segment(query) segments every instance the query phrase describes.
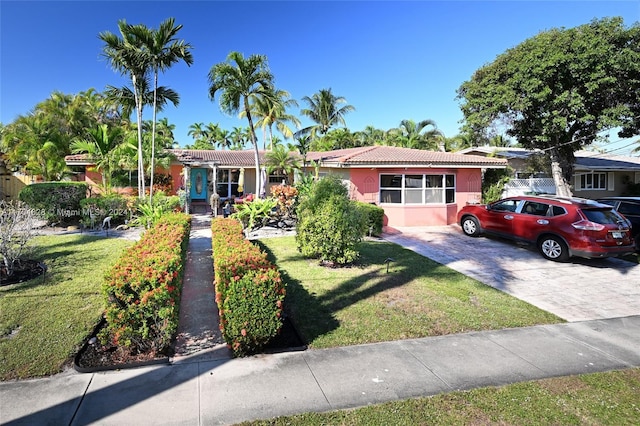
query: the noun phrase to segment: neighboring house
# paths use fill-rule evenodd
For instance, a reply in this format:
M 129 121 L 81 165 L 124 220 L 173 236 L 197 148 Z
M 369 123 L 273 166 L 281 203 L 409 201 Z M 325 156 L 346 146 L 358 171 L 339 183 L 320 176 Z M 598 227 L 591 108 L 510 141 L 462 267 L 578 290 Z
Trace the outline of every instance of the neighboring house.
M 389 226 L 426 226 L 454 224 L 456 220 L 457 211 L 467 203 L 480 201 L 482 172 L 488 168 L 504 168 L 508 165 L 506 159 L 383 146 L 364 147 L 324 152 L 312 152 L 307 155 L 307 162 L 315 161 L 319 175 L 337 174 L 349 188 L 350 198 L 378 205 L 385 210 L 384 225 Z M 198 150 L 170 150 L 176 158 L 170 169 L 175 192 L 182 187 L 187 189 L 191 201 L 208 200 L 214 186 L 221 198 L 257 193 L 255 186 L 255 172 L 254 151 Z M 66 164 L 80 166 L 82 162 L 89 167 L 86 172 L 87 180 L 100 183 L 99 174 L 90 170 L 91 163 L 85 158 L 69 156 Z M 281 184 L 286 176 L 268 175 L 263 169 L 261 173 L 266 195 L 270 193 L 271 186 Z M 307 167 L 307 172 L 316 173 L 312 167 Z M 262 166 L 265 152 L 260 152 Z
M 629 183 L 636 184 L 640 183 L 640 158 L 636 157 L 613 155 L 589 151 L 576 151 L 572 183 L 572 189 L 575 196 L 592 199 L 609 196 L 618 196 L 624 193 Z M 527 170 L 527 158 L 534 153 L 523 148 L 475 147 L 463 150 L 458 153 L 469 155 L 491 155 L 497 158 L 503 158 L 507 160 L 509 165 L 514 171 L 514 178 L 505 187 L 504 196 L 522 195 L 528 193 L 546 193 L 555 194 L 555 185 L 553 179 L 541 173 L 532 175 Z

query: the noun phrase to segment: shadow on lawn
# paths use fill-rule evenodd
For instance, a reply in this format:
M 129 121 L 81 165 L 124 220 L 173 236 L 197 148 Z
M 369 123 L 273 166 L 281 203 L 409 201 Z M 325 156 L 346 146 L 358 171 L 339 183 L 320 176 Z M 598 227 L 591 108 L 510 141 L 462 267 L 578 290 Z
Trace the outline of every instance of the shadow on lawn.
M 305 344 L 309 344 L 319 337 L 335 330 L 341 325 L 334 314 L 345 308 L 390 289 L 398 288 L 427 273 L 432 276 L 442 275 L 443 280 L 449 279 L 445 275 L 456 274 L 439 264 L 392 243 L 366 241 L 360 245 L 361 257 L 359 262 L 346 268 L 360 268 L 364 272 L 347 280 L 337 287 L 320 296 L 309 292 L 300 282 L 288 275 L 286 271 L 281 270 L 281 274 L 287 285 L 287 294 L 285 302 L 285 309 L 293 321 Z M 278 264 L 276 257 L 263 243 L 258 240 L 254 241 L 265 252 L 272 263 Z M 386 262 L 391 257 L 390 265 Z

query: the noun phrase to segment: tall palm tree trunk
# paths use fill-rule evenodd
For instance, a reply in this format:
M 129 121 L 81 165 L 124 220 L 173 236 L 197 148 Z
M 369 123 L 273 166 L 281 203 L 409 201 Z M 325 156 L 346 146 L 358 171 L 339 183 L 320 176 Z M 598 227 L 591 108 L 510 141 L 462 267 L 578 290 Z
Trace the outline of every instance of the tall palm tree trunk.
M 145 195 L 144 174 L 143 148 L 142 145 L 142 102 L 141 95 L 139 92 L 139 88 L 135 74 L 132 78 L 134 90 L 134 94 L 136 106 L 137 114 L 138 151 L 138 195 L 140 199 L 143 199 Z
M 153 111 L 152 136 L 152 148 L 151 159 L 150 182 L 150 197 L 149 202 L 152 203 L 153 197 L 154 176 L 155 168 L 155 145 L 156 127 L 157 105 L 157 93 L 158 75 L 158 71 L 157 66 L 154 70 L 154 88 Z
M 255 131 L 247 97 L 244 97 L 244 104 L 247 117 L 249 123 L 249 127 L 253 145 L 254 149 L 254 155 L 256 170 L 256 196 L 261 197 L 260 177 L 260 163 L 258 146 L 257 141 L 257 137 Z

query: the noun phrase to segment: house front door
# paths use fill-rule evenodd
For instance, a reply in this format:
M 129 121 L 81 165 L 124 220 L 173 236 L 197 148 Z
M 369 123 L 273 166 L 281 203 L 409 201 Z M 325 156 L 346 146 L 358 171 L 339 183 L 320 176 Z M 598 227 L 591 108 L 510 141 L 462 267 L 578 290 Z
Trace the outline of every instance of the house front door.
M 207 170 L 200 168 L 192 168 L 191 171 L 191 183 L 190 196 L 191 200 L 207 200 Z

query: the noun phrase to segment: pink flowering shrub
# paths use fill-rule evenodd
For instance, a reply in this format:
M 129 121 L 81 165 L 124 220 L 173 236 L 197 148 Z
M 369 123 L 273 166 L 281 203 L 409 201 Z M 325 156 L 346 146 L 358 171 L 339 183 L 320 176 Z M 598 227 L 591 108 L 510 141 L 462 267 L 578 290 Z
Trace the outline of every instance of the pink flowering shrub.
M 102 342 L 128 348 L 131 353 L 140 353 L 152 351 L 161 352 L 167 349 L 177 329 L 179 316 L 179 303 L 182 286 L 183 268 L 185 261 L 190 229 L 190 216 L 179 213 L 172 213 L 164 216 L 151 228 L 147 230 L 140 240 L 128 249 L 106 275 L 102 290 L 105 296 L 107 308 L 105 314 L 107 326 L 99 336 Z
M 277 335 L 282 325 L 281 316 L 286 291 L 277 268 L 268 261 L 264 252 L 243 237 L 242 224 L 232 219 L 217 218 L 212 220 L 212 241 L 216 298 L 220 319 L 220 327 L 223 337 L 236 356 L 240 356 L 256 352 Z

